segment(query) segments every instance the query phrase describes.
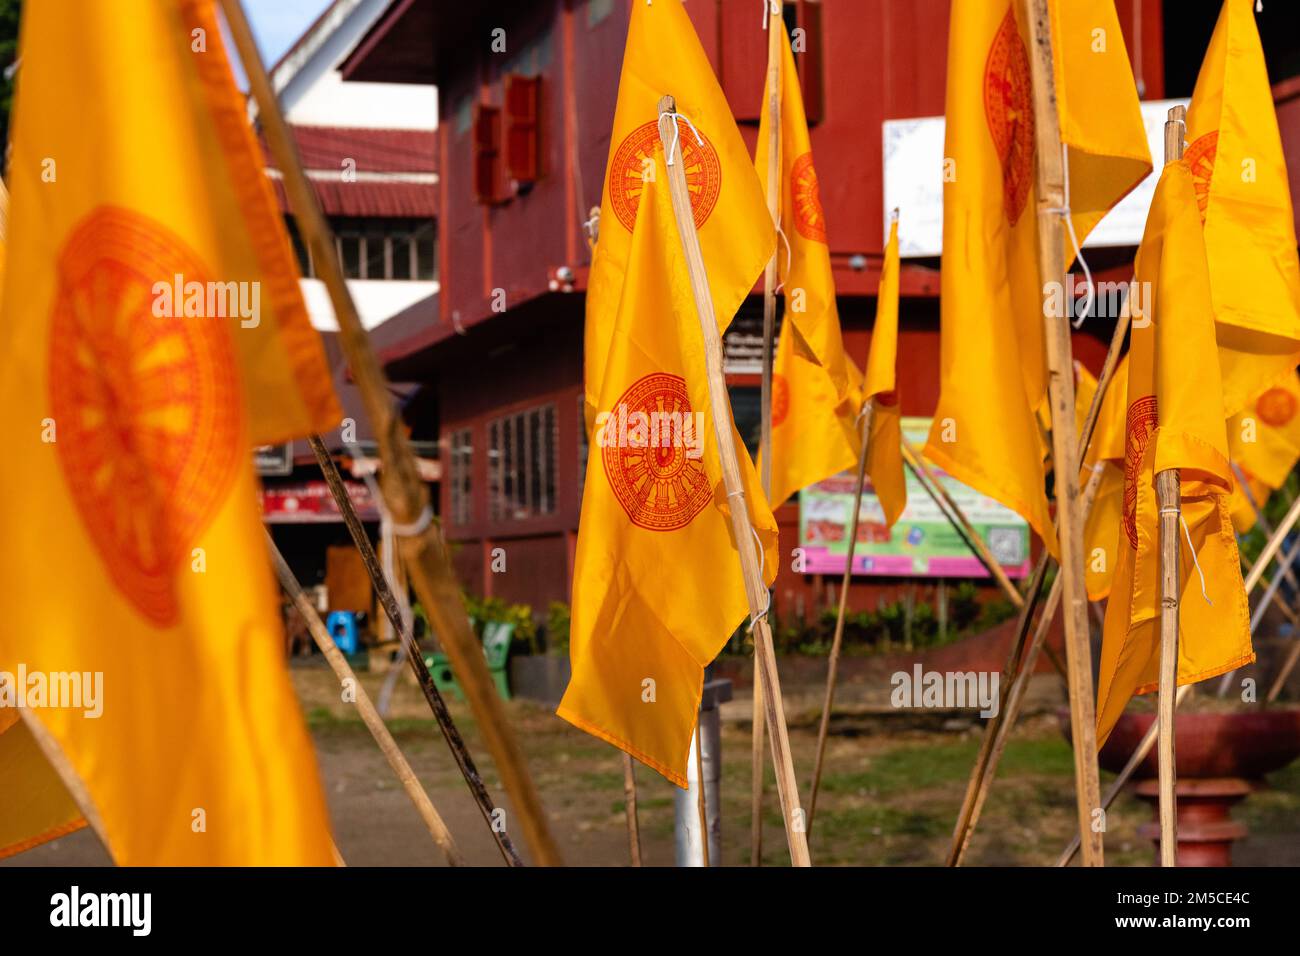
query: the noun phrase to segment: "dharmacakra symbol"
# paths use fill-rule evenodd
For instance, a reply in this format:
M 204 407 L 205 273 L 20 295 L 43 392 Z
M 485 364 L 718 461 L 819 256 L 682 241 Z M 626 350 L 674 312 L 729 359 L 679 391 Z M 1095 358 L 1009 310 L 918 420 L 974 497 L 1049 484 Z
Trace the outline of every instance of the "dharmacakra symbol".
M 660 428 L 656 444 L 620 445 L 618 440 L 607 441 L 602 450 L 604 471 L 615 496 L 633 523 L 642 528 L 655 531 L 673 531 L 687 526 L 712 499 L 713 493 L 702 459 L 688 457 L 686 444 Z M 659 422 L 676 421 L 695 421 L 683 377 L 664 373 L 653 373 L 638 380 L 621 396 L 617 407 L 626 408 L 629 418 L 640 413 Z
M 779 373 L 773 373 L 771 383 L 771 420 L 773 428 L 782 425 L 788 416 L 790 401 L 790 388 L 787 378 Z
M 791 170 L 791 190 L 796 228 L 804 238 L 825 244 L 827 240 L 826 220 L 820 199 L 818 177 L 814 166 L 811 152 L 806 152 L 796 159 Z
M 1004 212 L 1010 224 L 1015 226 L 1027 203 L 1033 172 L 1034 148 L 1034 122 L 1030 66 L 1024 45 L 1017 28 L 1013 10 L 1009 8 L 991 45 L 986 62 L 984 96 L 986 118 L 1002 169 Z
M 1188 145 L 1183 158 L 1192 174 L 1193 184 L 1200 216 L 1203 226 L 1206 219 L 1212 177 L 1217 150 L 1218 131 L 1212 131 L 1199 137 Z
M 623 140 L 611 161 L 608 182 L 613 211 L 620 223 L 631 233 L 634 227 L 648 160 L 653 160 L 655 148 L 660 142 L 657 121 L 650 121 L 638 127 Z M 719 157 L 711 142 L 701 133 L 702 145 L 697 141 L 695 132 L 687 126 L 679 138 L 679 146 L 697 230 L 707 221 L 719 197 L 722 177 Z
M 1260 420 L 1272 427 L 1280 427 L 1289 423 L 1295 416 L 1297 409 L 1297 401 L 1293 393 L 1283 388 L 1275 386 L 1262 393 L 1255 403 L 1256 412 Z
M 1138 547 L 1136 519 L 1139 473 L 1147 445 L 1158 424 L 1158 403 L 1155 396 L 1146 396 L 1135 401 L 1129 406 L 1126 422 L 1126 441 L 1124 471 L 1123 511 L 1122 518 L 1124 529 L 1134 551 Z
M 227 496 L 242 460 L 242 408 L 232 346 L 223 322 L 154 317 L 151 292 L 157 277 L 207 277 L 208 270 L 183 241 L 156 221 L 124 209 L 105 206 L 94 211 L 73 231 L 60 255 L 52 314 L 48 373 L 51 408 L 59 427 L 58 458 L 80 517 L 115 586 L 146 619 L 158 626 L 172 625 L 180 616 L 175 580 L 191 546 Z

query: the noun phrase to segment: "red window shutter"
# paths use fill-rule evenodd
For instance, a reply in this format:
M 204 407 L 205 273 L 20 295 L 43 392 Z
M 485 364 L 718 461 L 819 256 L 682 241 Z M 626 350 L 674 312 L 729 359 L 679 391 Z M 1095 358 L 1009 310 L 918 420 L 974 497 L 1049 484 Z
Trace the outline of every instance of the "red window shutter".
M 480 104 L 476 109 L 474 124 L 474 183 L 477 201 L 483 204 L 495 204 L 502 199 L 501 142 L 501 112 L 499 108 Z
M 542 80 L 540 76 L 528 77 L 511 73 L 504 77 L 505 123 L 506 148 L 505 152 L 506 172 L 510 178 L 521 184 L 533 183 L 541 177 L 541 147 L 540 136 Z

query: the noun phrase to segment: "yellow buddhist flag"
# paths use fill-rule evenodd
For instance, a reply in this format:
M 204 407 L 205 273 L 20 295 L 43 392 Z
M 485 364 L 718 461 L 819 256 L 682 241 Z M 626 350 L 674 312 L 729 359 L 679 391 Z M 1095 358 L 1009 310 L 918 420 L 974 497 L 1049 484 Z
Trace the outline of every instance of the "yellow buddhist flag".
M 1289 378 L 1300 359 L 1300 271 L 1290 189 L 1274 104 L 1251 0 L 1226 0 L 1205 56 L 1188 111 L 1185 158 L 1191 170 L 1205 237 L 1227 416 L 1235 415 L 1266 389 Z
M 1080 486 L 1085 487 L 1095 470 L 1101 473 L 1096 491 L 1085 519 L 1084 546 L 1085 587 L 1090 600 L 1100 601 L 1109 595 L 1118 554 L 1118 538 L 1122 505 L 1127 373 L 1127 356 L 1117 368 L 1104 395 L 1091 441 L 1081 471 Z M 1083 365 L 1076 361 L 1076 431 L 1080 436 L 1099 383 Z
M 632 3 L 601 206 L 600 228 L 588 283 L 584 354 L 587 428 L 592 427 L 630 255 L 632 234 L 643 190 L 655 173 L 654 152 L 658 147 L 657 119 L 659 98 L 672 93 L 681 116 L 679 145 L 720 330 L 727 327 L 774 250 L 776 241 L 761 187 L 726 99 L 680 0 L 657 0 L 652 4 Z
M 646 182 L 634 231 L 629 268 L 605 368 L 585 484 L 576 555 L 572 605 L 571 648 L 572 677 L 557 713 L 578 727 L 624 750 L 684 788 L 688 756 L 702 691 L 703 671 L 749 614 L 737 547 L 756 548 L 757 542 L 733 540 L 706 377 L 702 339 L 681 244 L 673 217 L 662 150 L 654 151 L 657 180 Z M 737 449 L 751 519 L 762 538 L 766 579 L 770 585 L 777 569 L 776 526 L 733 422 L 725 423 Z
M 1131 696 L 1157 689 L 1159 665 L 1160 551 L 1156 474 L 1167 469 L 1178 468 L 1181 483 L 1179 685 L 1206 679 L 1252 662 L 1248 608 L 1228 506 L 1232 483 L 1217 364 L 1203 360 L 1215 349 L 1215 330 L 1204 242 L 1199 225 L 1193 177 L 1185 160 L 1166 165 L 1156 190 L 1135 267 L 1136 280 L 1150 290 L 1150 312 L 1135 312 L 1129 358 L 1127 433 L 1119 560 L 1106 613 L 1098 695 L 1098 745 L 1103 744 Z
M 1250 530 L 1256 523 L 1255 506 L 1262 507 L 1271 492 L 1280 488 L 1285 484 L 1300 456 L 1300 390 L 1300 378 L 1293 372 L 1257 396 L 1247 407 L 1228 420 L 1227 427 L 1230 458 L 1240 471 L 1232 503 L 1234 525 L 1240 534 Z
M 902 441 L 900 408 L 897 387 L 897 353 L 900 271 L 898 239 L 898 223 L 896 218 L 891 224 L 878 295 L 877 309 L 862 392 L 867 400 L 873 401 L 867 470 L 883 512 L 886 526 L 892 527 L 906 506 L 907 498 L 901 448 Z
M 1020 513 L 1053 553 L 1056 541 L 1045 493 L 1045 446 L 1036 417 L 1047 389 L 1043 329 L 1044 292 L 1038 275 L 1033 96 L 1022 3 L 953 0 L 950 24 L 947 83 L 941 326 L 941 394 L 924 455 L 948 473 Z M 1112 0 L 1052 0 L 1050 6 L 1056 94 L 1061 133 L 1067 151 L 1071 221 L 1080 244 L 1098 220 L 1151 170 L 1151 164 L 1133 76 Z M 1066 234 L 1064 270 L 1074 256 L 1073 242 Z M 1052 299 L 1064 308 L 1064 289 Z
M 209 0 L 123 0 L 109 5 L 50 0 L 25 6 L 11 163 L 12 206 L 0 333 L 0 424 L 17 461 L 0 496 L 0 579 L 13 596 L 0 637 L 0 670 L 27 672 L 25 726 L 120 865 L 328 864 L 336 860 L 315 759 L 285 668 L 282 633 L 250 461 L 250 445 L 329 428 L 339 417 L 321 347 L 307 322 L 282 221 L 276 212 Z M 35 774 L 19 783 L 47 789 L 39 838 L 66 825 L 66 800 Z M 10 729 L 0 737 L 2 760 L 31 759 L 31 742 Z
M 860 447 L 861 375 L 844 351 L 827 238 L 826 218 L 820 202 L 818 184 L 796 68 L 789 43 L 781 42 L 781 74 L 780 223 L 789 247 L 778 249 L 777 260 L 786 306 L 773 367 L 771 501 L 775 506 L 805 487 L 856 466 Z M 764 96 L 755 164 L 760 180 L 766 182 L 771 124 L 769 96 Z

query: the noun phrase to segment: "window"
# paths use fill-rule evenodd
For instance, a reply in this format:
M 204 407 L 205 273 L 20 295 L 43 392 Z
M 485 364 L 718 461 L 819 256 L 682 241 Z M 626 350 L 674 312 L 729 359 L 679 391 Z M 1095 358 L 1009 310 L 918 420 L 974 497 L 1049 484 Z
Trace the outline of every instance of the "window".
M 436 280 L 436 222 L 432 219 L 402 218 L 330 217 L 330 224 L 335 236 L 336 248 L 346 279 Z M 302 275 L 315 278 L 318 273 L 292 219 L 287 217 L 288 230 Z
M 614 5 L 614 0 L 589 0 L 587 11 L 587 24 L 589 28 L 594 27 L 605 20 L 613 11 Z
M 474 187 L 477 200 L 480 204 L 496 204 L 504 200 L 502 153 L 501 148 L 501 109 L 492 106 L 478 105 L 474 126 Z
M 555 404 L 549 404 L 494 420 L 488 424 L 489 510 L 492 521 L 516 521 L 552 514 L 556 511 L 556 451 L 557 441 Z
M 455 526 L 463 526 L 471 523 L 473 514 L 472 501 L 472 433 L 470 429 L 461 429 L 451 433 L 449 460 L 449 495 L 450 523 Z
M 540 119 L 542 84 L 541 76 L 527 77 L 517 73 L 509 73 L 504 79 L 506 171 L 517 187 L 537 182 L 541 175 Z

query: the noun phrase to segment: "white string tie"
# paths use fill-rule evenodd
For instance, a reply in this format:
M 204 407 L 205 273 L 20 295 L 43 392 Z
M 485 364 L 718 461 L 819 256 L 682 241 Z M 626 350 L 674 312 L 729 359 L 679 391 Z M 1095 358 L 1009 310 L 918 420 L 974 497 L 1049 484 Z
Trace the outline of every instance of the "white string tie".
M 1062 142 L 1064 206 L 1049 208 L 1048 212 L 1061 216 L 1064 221 L 1077 260 L 1083 271 L 1088 292 L 1087 305 L 1081 308 L 1080 313 L 1073 324 L 1074 329 L 1080 328 L 1094 305 L 1096 298 L 1096 289 L 1089 266 L 1084 256 L 1073 224 L 1070 203 L 1070 188 L 1068 154 L 1068 146 Z
M 1178 507 L 1160 509 L 1159 515 L 1174 514 L 1178 515 L 1180 523 L 1184 532 L 1194 564 L 1200 580 L 1203 597 L 1207 605 L 1213 606 L 1213 602 L 1208 596 L 1204 574 L 1199 563 L 1195 548 L 1192 541 L 1187 523 Z
M 781 16 L 781 0 L 763 0 L 764 11 L 762 21 L 762 29 L 767 31 L 770 16 Z
M 752 616 L 747 632 L 752 633 L 755 626 L 769 614 L 772 602 L 772 596 L 771 591 L 764 587 L 766 594 L 766 603 L 759 613 Z M 760 561 L 759 575 L 761 583 L 765 581 L 765 565 L 766 557 L 761 537 L 751 523 L 750 528 L 758 548 Z M 726 498 L 740 497 L 742 507 L 748 508 L 744 501 L 745 493 L 743 489 L 726 494 Z
M 673 111 L 665 114 L 672 119 L 674 126 L 674 134 L 666 161 L 666 165 L 670 167 L 674 164 L 674 155 L 678 152 L 680 136 L 680 121 L 685 121 L 695 136 L 700 147 L 704 145 L 703 140 L 691 120 L 684 114 Z
M 786 251 L 786 276 L 789 276 L 792 266 L 792 250 L 791 245 L 787 237 L 782 228 L 778 219 L 776 226 L 777 235 L 784 244 Z M 773 294 L 780 294 L 784 286 L 784 279 L 781 279 L 775 289 Z
M 431 525 L 433 518 L 433 512 L 431 504 L 426 504 L 421 513 L 414 522 L 407 524 L 393 522 L 392 527 L 394 534 L 401 537 L 417 537 L 423 534 Z

